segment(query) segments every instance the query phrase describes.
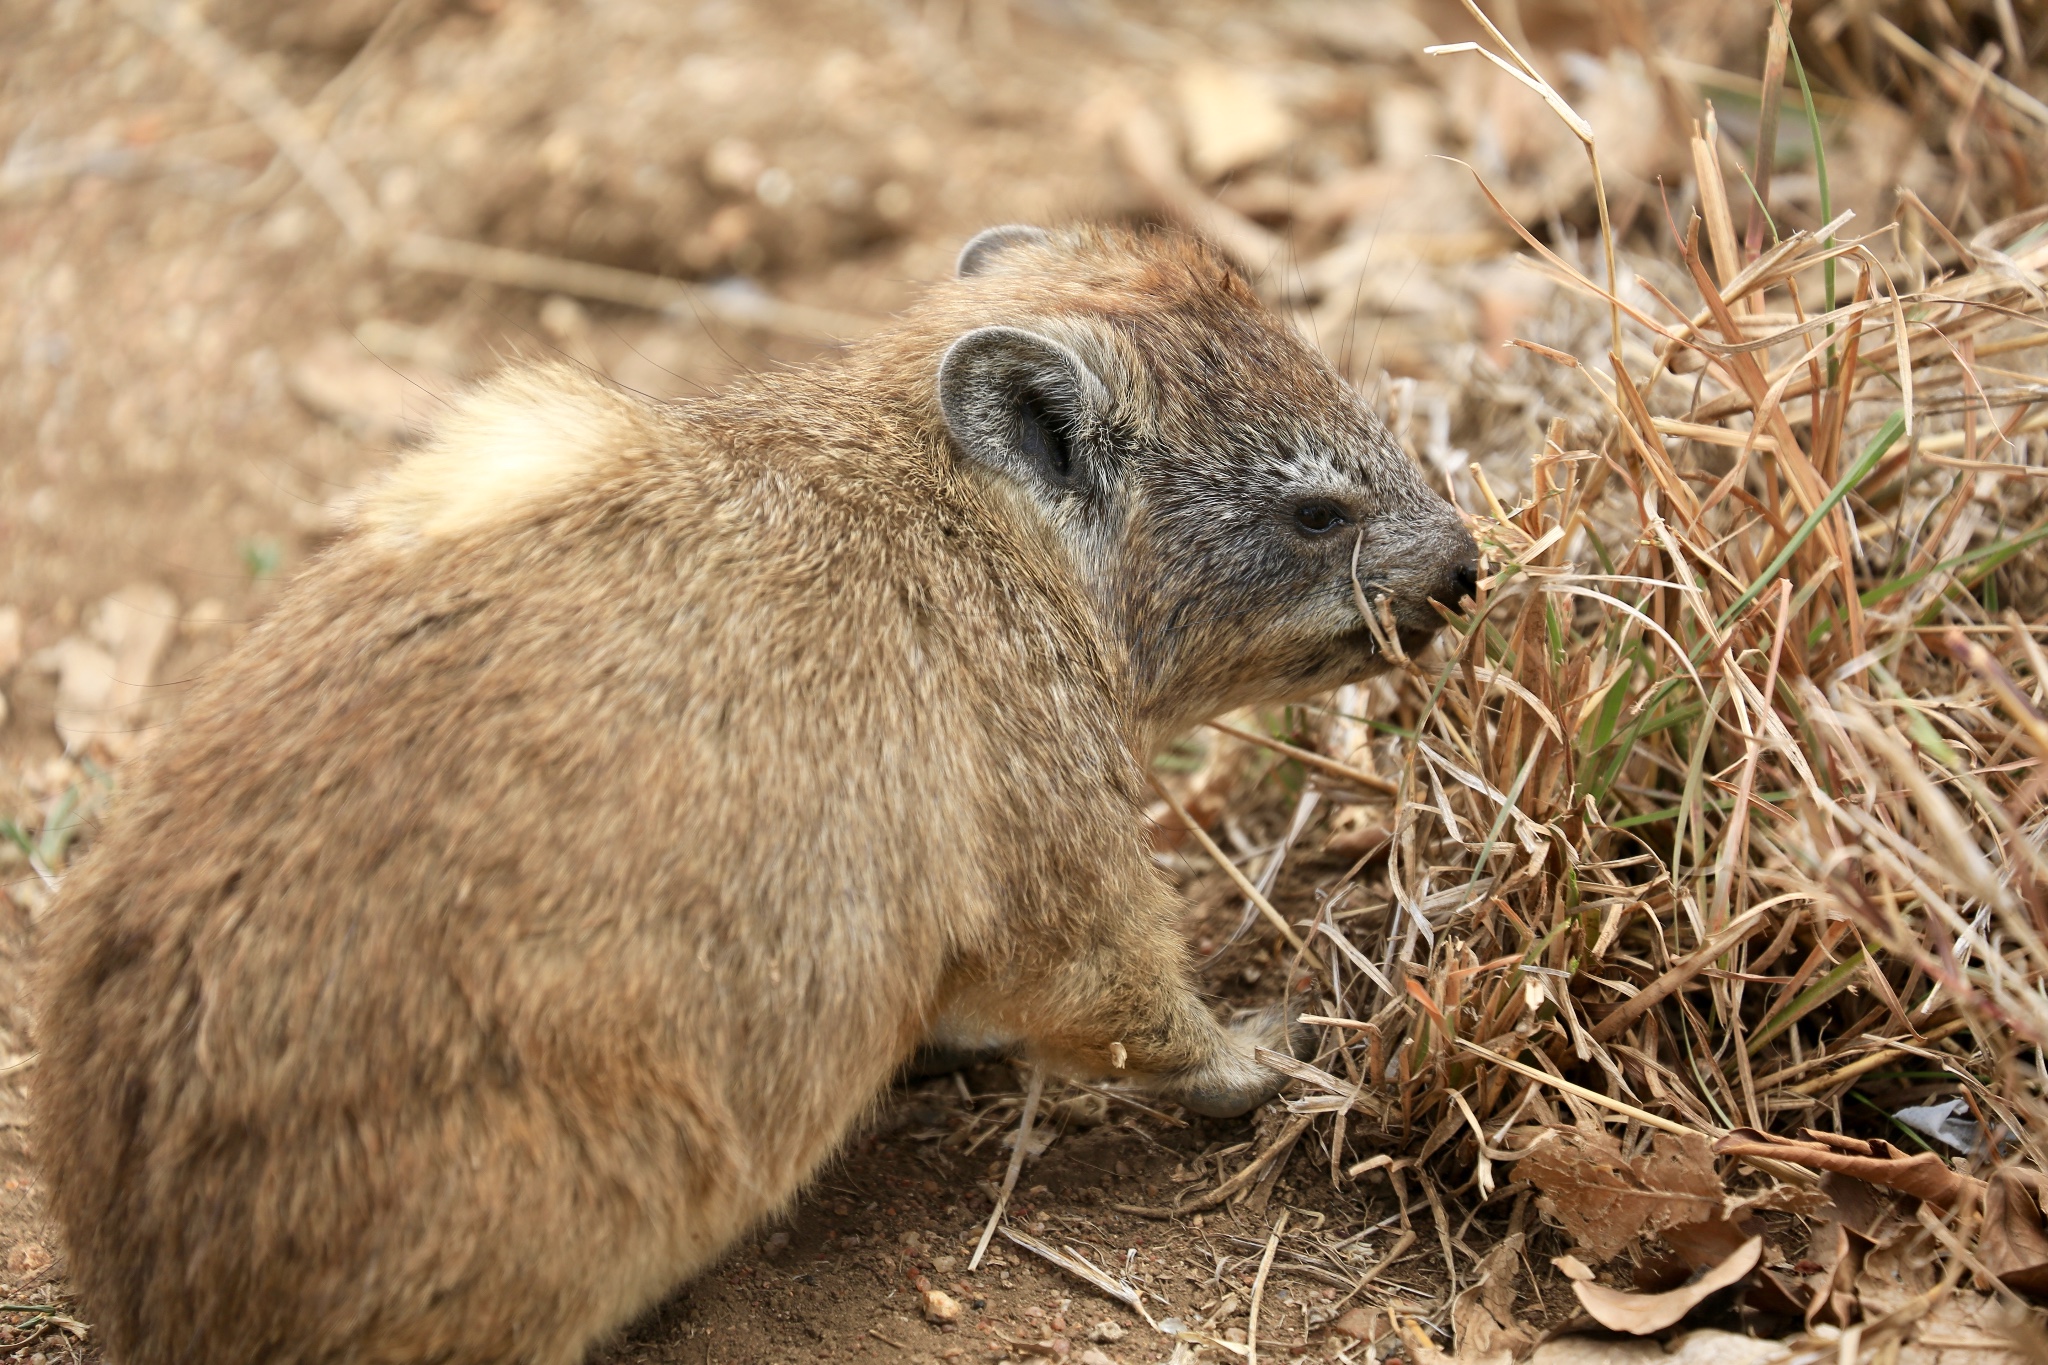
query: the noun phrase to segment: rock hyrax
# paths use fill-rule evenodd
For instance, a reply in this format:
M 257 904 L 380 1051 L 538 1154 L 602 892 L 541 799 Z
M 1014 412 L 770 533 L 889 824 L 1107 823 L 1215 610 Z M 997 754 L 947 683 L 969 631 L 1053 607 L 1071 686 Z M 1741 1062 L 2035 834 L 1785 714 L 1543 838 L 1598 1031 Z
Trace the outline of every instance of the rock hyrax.
M 181 721 L 127 776 L 116 813 L 52 911 L 34 1121 L 75 1284 L 119 1363 L 571 1362 L 792 1198 L 933 1030 L 1007 1040 L 1059 1072 L 1127 1078 L 1207 1114 L 1241 1113 L 1278 1087 L 1251 1050 L 1275 1032 L 1219 1025 L 1191 986 L 1178 900 L 1148 857 L 1142 758 L 1181 728 L 1230 707 L 1307 696 L 1381 667 L 1353 578 L 1416 648 L 1472 584 L 1473 542 L 1350 390 L 1212 251 L 1177 237 L 1000 228 L 968 245 L 957 278 L 835 366 L 759 376 L 708 400 L 654 404 L 561 368 L 504 373 L 453 406 L 432 441 L 361 499 L 352 527 L 193 695 Z

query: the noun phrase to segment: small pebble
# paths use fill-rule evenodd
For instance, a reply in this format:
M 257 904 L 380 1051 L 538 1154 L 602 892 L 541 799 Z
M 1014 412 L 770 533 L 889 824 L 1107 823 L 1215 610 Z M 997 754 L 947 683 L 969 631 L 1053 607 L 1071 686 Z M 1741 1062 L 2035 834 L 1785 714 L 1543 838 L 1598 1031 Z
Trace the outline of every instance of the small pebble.
M 957 1322 L 965 1311 L 959 1301 L 943 1290 L 927 1289 L 922 1292 L 922 1306 L 925 1317 L 932 1322 L 941 1324 Z
M 1090 1347 L 1085 1349 L 1075 1358 L 1079 1365 L 1116 1365 L 1111 1357 L 1096 1347 Z
M 1099 1343 L 1106 1343 L 1119 1341 L 1127 1335 L 1128 1330 L 1124 1325 L 1112 1320 L 1104 1320 L 1093 1325 L 1088 1331 L 1089 1340 Z

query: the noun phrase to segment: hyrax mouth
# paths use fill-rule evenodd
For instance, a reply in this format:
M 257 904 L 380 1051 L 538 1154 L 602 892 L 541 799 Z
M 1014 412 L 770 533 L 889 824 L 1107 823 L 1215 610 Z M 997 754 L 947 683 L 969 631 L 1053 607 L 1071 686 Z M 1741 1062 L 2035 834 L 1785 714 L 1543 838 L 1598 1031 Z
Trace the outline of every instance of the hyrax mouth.
M 1399 623 L 1390 637 L 1384 625 L 1378 628 L 1362 623 L 1344 633 L 1343 640 L 1346 647 L 1377 662 L 1394 662 L 1394 651 L 1387 647 L 1390 643 L 1398 647 L 1399 654 L 1411 659 L 1427 648 L 1440 635 L 1440 627 L 1421 627 Z
M 1390 658 L 1397 652 L 1404 656 L 1412 656 L 1428 646 L 1438 635 L 1444 623 L 1440 619 L 1418 625 L 1411 611 L 1403 610 L 1393 593 L 1383 589 L 1377 591 L 1369 584 L 1358 584 L 1354 579 L 1351 596 L 1360 619 L 1343 633 L 1346 643 L 1372 656 Z M 1433 606 L 1427 609 L 1433 617 L 1435 613 Z

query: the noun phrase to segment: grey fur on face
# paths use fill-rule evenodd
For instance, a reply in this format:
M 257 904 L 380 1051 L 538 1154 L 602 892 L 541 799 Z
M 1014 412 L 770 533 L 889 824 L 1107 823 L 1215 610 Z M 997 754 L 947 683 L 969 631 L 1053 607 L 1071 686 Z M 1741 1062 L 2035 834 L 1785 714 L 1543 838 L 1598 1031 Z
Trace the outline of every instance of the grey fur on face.
M 1404 651 L 1422 648 L 1474 585 L 1476 548 L 1457 511 L 1436 494 L 1351 388 L 1314 352 L 1259 306 L 1240 282 L 1209 297 L 1203 312 L 1068 312 L 1021 327 L 984 327 L 959 338 L 940 367 L 940 406 L 960 451 L 1032 498 L 1072 556 L 1107 621 L 1123 633 L 1142 702 L 1164 730 L 1270 692 L 1274 677 L 1303 697 L 1384 669 L 1385 624 Z M 961 273 L 1029 272 L 1034 261 L 1070 250 L 1057 235 L 1015 226 L 989 230 L 962 251 Z

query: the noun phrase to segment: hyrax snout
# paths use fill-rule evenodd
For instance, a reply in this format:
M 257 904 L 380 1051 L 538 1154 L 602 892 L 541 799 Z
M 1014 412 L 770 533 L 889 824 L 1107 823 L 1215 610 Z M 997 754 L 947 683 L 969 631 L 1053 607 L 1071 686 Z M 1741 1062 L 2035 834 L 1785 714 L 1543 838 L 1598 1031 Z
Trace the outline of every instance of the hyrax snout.
M 969 245 L 959 278 L 835 367 L 762 376 L 710 400 L 655 405 L 563 369 L 506 373 L 478 388 L 359 506 L 351 532 L 296 580 L 134 772 L 98 846 L 62 890 L 44 972 L 35 1125 L 76 1285 L 118 1362 L 570 1362 L 793 1196 L 920 1042 L 938 1028 L 1006 1040 L 1058 1071 L 1130 1079 L 1211 1114 L 1243 1112 L 1278 1087 L 1252 1050 L 1281 1026 L 1222 1027 L 1191 988 L 1176 898 L 1147 857 L 1143 757 L 1178 728 L 1228 707 L 1313 693 L 1381 666 L 1362 602 L 1416 646 L 1471 584 L 1472 541 L 1344 386 L 1204 247 L 1171 238 L 1002 228 Z

